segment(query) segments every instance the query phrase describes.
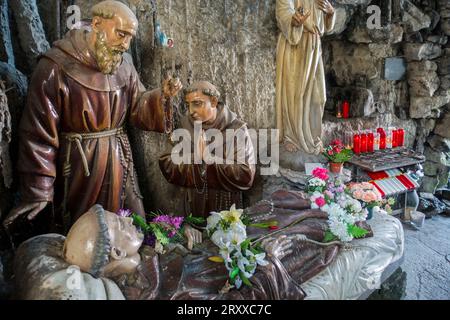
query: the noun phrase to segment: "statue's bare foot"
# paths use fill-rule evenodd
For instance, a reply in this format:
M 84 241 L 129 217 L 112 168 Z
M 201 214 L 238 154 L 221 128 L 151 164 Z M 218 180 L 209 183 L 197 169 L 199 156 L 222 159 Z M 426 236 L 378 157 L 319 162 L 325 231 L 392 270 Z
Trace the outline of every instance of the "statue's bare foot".
M 289 142 L 286 142 L 285 145 L 286 150 L 291 153 L 295 153 L 296 152 L 300 150 L 293 144 Z

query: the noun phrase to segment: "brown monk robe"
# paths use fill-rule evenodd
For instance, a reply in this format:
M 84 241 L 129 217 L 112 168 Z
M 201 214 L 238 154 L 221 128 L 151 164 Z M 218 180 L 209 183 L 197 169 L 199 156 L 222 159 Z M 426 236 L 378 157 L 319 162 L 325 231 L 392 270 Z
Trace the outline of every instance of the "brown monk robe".
M 239 208 L 243 208 L 243 191 L 250 189 L 253 184 L 255 173 L 255 159 L 254 150 L 246 124 L 242 121 L 225 105 L 219 102 L 220 95 L 215 86 L 208 82 L 203 81 L 192 84 L 186 91 L 185 99 L 189 107 L 189 114 L 184 116 L 181 120 L 181 128 L 187 130 L 192 146 L 191 150 L 195 153 L 199 143 L 195 141 L 194 128 L 195 122 L 202 123 L 202 130 L 207 133 L 209 129 L 215 129 L 221 131 L 223 138 L 223 165 L 213 161 L 206 162 L 204 157 L 202 164 L 188 163 L 176 164 L 172 158 L 172 153 L 163 154 L 160 159 L 160 167 L 163 174 L 170 183 L 186 188 L 185 214 L 206 217 L 213 211 L 228 210 L 234 204 Z M 232 130 L 233 141 L 227 141 L 226 130 Z M 231 143 L 234 143 L 234 154 L 229 155 Z M 226 164 L 225 159 L 235 159 L 234 164 Z M 237 143 L 239 135 L 243 138 L 244 143 Z M 239 155 L 245 155 L 240 162 L 236 161 Z M 194 160 L 194 153 L 187 158 Z M 199 139 L 205 139 L 199 133 Z M 203 140 L 203 148 L 205 148 L 205 141 Z
M 299 300 L 305 298 L 305 294 L 300 285 L 317 275 L 333 262 L 339 251 L 339 245 L 335 243 L 321 246 L 313 243 L 297 239 L 292 241 L 292 247 L 284 249 L 280 256 L 269 255 L 266 259 L 270 262 L 266 267 L 258 266 L 255 275 L 250 279 L 252 287 L 243 286 L 241 290 L 221 291 L 228 278 L 229 274 L 223 263 L 212 262 L 208 258 L 219 255 L 218 248 L 208 240 L 198 246 L 191 252 L 176 249 L 164 255 L 159 256 L 146 249 L 141 255 L 143 259 L 136 273 L 132 276 L 124 276 L 116 281 L 127 299 L 133 300 L 138 299 L 204 300 L 208 299 L 231 300 L 243 299 L 248 300 Z M 271 232 L 269 242 L 279 241 L 281 236 L 294 237 L 302 234 L 312 241 L 323 242 L 327 226 L 328 215 L 324 212 L 310 209 L 310 201 L 301 193 L 280 190 L 272 195 L 269 201 L 259 203 L 245 210 L 249 217 L 258 221 L 277 220 L 281 229 L 276 231 L 248 228 L 248 237 L 257 238 Z
M 130 58 L 124 51 L 128 48 L 132 37 L 137 29 L 137 20 L 131 10 L 121 3 L 114 1 L 105 1 L 94 7 L 92 29 L 71 30 L 64 39 L 56 42 L 53 48 L 43 55 L 31 80 L 27 105 L 24 112 L 20 127 L 21 136 L 18 167 L 20 175 L 22 201 L 26 203 L 52 203 L 57 212 L 64 212 L 64 221 L 66 229 L 93 205 L 100 204 L 110 212 L 116 212 L 124 206 L 144 216 L 144 210 L 134 168 L 130 145 L 124 126 L 130 124 L 143 130 L 164 132 L 164 114 L 160 99 L 160 90 L 145 92 Z M 111 64 L 102 64 L 101 57 L 109 54 L 117 58 L 116 69 L 111 68 Z M 95 52 L 90 46 L 90 39 L 96 35 Z M 108 52 L 97 52 L 103 45 Z

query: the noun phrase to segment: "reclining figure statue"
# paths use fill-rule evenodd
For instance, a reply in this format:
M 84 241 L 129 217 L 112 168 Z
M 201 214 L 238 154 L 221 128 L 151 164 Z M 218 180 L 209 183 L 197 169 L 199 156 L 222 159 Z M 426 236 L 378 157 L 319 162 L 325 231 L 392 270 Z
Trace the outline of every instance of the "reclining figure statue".
M 209 239 L 189 251 L 181 245 L 172 245 L 163 256 L 156 254 L 152 248 L 142 245 L 144 236 L 134 227 L 131 218 L 125 218 L 104 210 L 101 206 L 94 206 L 75 223 L 66 238 L 55 234 L 38 236 L 22 244 L 17 251 L 15 262 L 16 282 L 15 299 L 73 299 L 77 300 L 116 299 L 140 300 L 145 299 L 260 299 L 272 300 L 281 299 L 303 299 L 305 294 L 300 285 L 325 269 L 333 260 L 339 251 L 339 243 L 322 244 L 327 228 L 327 214 L 318 210 L 310 210 L 310 203 L 302 193 L 283 191 L 275 192 L 269 201 L 263 201 L 245 210 L 253 221 L 272 219 L 278 219 L 280 229 L 266 235 L 269 231 L 249 227 L 247 231 L 250 238 L 265 236 L 267 241 L 263 241 L 263 247 L 267 254 L 268 266 L 258 266 L 257 272 L 250 280 L 253 286 L 240 289 L 224 290 L 228 275 L 224 264 L 210 261 L 210 257 L 218 255 L 218 249 Z

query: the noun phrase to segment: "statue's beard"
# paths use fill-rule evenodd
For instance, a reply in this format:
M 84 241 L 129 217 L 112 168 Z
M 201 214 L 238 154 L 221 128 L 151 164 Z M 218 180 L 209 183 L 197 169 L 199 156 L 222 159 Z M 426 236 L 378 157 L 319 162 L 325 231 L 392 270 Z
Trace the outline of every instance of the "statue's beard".
M 106 35 L 102 32 L 97 32 L 97 39 L 95 45 L 95 55 L 98 67 L 99 67 L 101 72 L 105 74 L 113 74 L 118 68 L 122 61 L 122 57 L 124 50 L 109 47 L 106 42 Z

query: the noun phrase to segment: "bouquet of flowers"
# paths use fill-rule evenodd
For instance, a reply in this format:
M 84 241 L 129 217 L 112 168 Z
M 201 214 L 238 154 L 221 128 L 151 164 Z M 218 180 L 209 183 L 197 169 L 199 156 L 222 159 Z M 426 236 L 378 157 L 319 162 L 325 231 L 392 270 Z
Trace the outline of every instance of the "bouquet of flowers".
M 253 246 L 247 237 L 246 226 L 243 221 L 243 210 L 236 209 L 234 204 L 229 211 L 216 212 L 212 212 L 208 218 L 206 228 L 212 242 L 220 248 L 220 257 L 212 257 L 211 260 L 215 262 L 224 262 L 226 267 L 229 272 L 230 283 L 238 289 L 244 284 L 251 287 L 250 279 L 254 274 L 258 265 L 264 266 L 269 263 L 265 260 L 265 254 L 260 247 Z
M 395 204 L 395 198 L 383 199 L 381 194 L 377 188 L 373 184 L 366 182 L 362 183 L 354 183 L 349 186 L 349 192 L 351 193 L 352 197 L 362 202 L 364 207 L 371 209 L 376 207 L 380 207 L 389 213 L 393 212 L 391 206 Z
M 350 149 L 346 148 L 341 140 L 337 139 L 338 140 L 335 140 L 328 146 L 324 149 L 323 154 L 330 162 L 335 163 L 344 163 L 352 159 L 353 155 L 353 151 Z
M 118 213 L 119 216 L 126 217 L 131 217 L 133 220 L 135 225 L 140 228 L 145 235 L 144 244 L 154 247 L 156 252 L 163 254 L 164 252 L 164 247 L 170 243 L 179 242 L 183 242 L 184 239 L 183 234 L 183 228 L 185 223 L 199 225 L 204 222 L 204 218 L 195 218 L 191 216 L 186 217 L 157 214 L 152 213 L 149 217 L 148 222 L 139 215 L 132 213 L 131 210 L 121 209 Z
M 327 169 L 318 168 L 313 171 L 313 176 L 308 182 L 308 190 L 310 197 L 312 209 L 319 209 L 327 213 L 329 217 L 328 223 L 329 229 L 326 234 L 324 241 L 327 242 L 337 239 L 346 242 L 352 241 L 355 238 L 361 238 L 367 235 L 368 231 L 361 228 L 356 225 L 357 222 L 365 221 L 369 212 L 361 204 L 358 200 L 353 198 L 349 193 L 347 188 L 339 177 L 330 179 Z

